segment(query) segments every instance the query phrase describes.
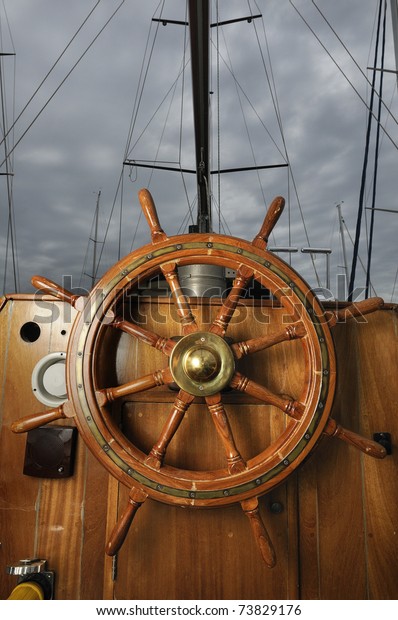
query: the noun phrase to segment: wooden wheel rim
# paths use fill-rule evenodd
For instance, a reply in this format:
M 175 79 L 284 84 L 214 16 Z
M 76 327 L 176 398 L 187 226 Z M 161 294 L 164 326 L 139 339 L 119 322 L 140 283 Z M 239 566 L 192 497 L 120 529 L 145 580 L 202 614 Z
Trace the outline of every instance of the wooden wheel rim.
M 308 286 L 293 269 L 271 253 L 257 248 L 242 239 L 212 234 L 174 236 L 154 245 L 148 245 L 130 254 L 111 268 L 95 287 L 88 298 L 85 308 L 75 322 L 69 343 L 67 362 L 68 393 L 75 409 L 77 424 L 84 440 L 99 461 L 119 480 L 129 488 L 136 486 L 142 488 L 154 499 L 168 503 L 201 507 L 229 504 L 263 494 L 281 482 L 306 458 L 317 442 L 327 422 L 333 400 L 335 384 L 335 358 L 333 342 L 321 305 Z M 127 440 L 97 401 L 94 373 L 96 360 L 100 352 L 100 342 L 109 311 L 125 290 L 136 283 L 139 277 L 148 277 L 159 271 L 161 265 L 174 261 L 180 266 L 191 264 L 219 264 L 234 269 L 243 264 L 254 270 L 255 278 L 280 298 L 283 305 L 295 316 L 303 321 L 307 334 L 303 341 L 308 377 L 300 398 L 305 397 L 305 409 L 300 421 L 289 424 L 277 441 L 247 463 L 247 470 L 233 475 L 226 469 L 207 472 L 176 469 L 167 465 L 158 470 L 150 468 L 144 461 L 145 455 Z

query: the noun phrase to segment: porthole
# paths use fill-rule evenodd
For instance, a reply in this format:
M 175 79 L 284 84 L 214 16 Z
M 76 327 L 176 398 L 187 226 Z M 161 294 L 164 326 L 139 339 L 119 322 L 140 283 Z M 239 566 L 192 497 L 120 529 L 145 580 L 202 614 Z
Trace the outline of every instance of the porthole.
M 41 330 L 39 325 L 35 322 L 29 321 L 22 325 L 20 332 L 20 336 L 23 341 L 28 343 L 32 343 L 36 342 L 39 338 L 41 334 Z

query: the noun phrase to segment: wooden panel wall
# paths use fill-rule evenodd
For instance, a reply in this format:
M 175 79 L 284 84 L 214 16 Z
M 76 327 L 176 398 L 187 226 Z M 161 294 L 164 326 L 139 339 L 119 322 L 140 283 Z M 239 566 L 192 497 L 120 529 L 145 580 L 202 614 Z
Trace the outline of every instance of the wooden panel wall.
M 207 510 L 182 509 L 149 501 L 141 508 L 119 556 L 116 579 L 112 582 L 111 561 L 103 555 L 104 542 L 126 501 L 126 491 L 107 475 L 79 440 L 74 477 L 64 480 L 39 479 L 22 475 L 25 437 L 12 434 L 9 425 L 20 416 L 45 408 L 33 397 L 30 386 L 31 373 L 37 361 L 50 351 L 65 350 L 70 328 L 69 306 L 46 299 L 46 317 L 51 311 L 53 320 L 41 324 L 41 337 L 33 344 L 20 339 L 20 326 L 37 316 L 37 305 L 32 297 L 5 299 L 0 312 L 0 379 L 1 383 L 0 444 L 0 598 L 6 598 L 16 579 L 5 575 L 6 564 L 27 556 L 44 556 L 56 573 L 56 597 L 70 599 L 150 599 L 313 598 L 331 599 L 398 598 L 398 454 L 397 315 L 393 308 L 375 313 L 367 322 L 338 325 L 334 330 L 339 371 L 337 392 L 333 414 L 340 424 L 369 436 L 380 431 L 392 433 L 394 454 L 377 463 L 336 439 L 326 439 L 294 477 L 261 500 L 261 510 L 276 549 L 278 564 L 272 571 L 263 567 L 248 524 L 239 506 Z M 246 372 L 272 389 L 294 394 L 302 378 L 301 350 L 295 343 L 286 343 L 251 359 Z M 262 442 L 280 430 L 283 416 L 250 400 L 242 407 L 241 395 L 229 396 L 228 410 L 243 452 L 260 449 Z M 183 459 L 194 467 L 206 466 L 206 459 L 218 459 L 218 442 L 198 403 L 189 411 L 175 446 L 171 446 L 171 459 Z M 120 407 L 119 416 L 125 434 L 133 433 L 145 447 L 165 413 L 172 396 L 160 388 L 139 401 L 131 398 Z M 153 369 L 165 359 L 153 349 L 147 354 L 124 334 L 118 337 L 115 363 L 117 380 Z M 247 309 L 241 309 L 247 321 L 235 321 L 230 334 L 240 339 L 248 327 L 254 336 L 259 325 L 264 332 L 279 328 L 280 310 L 254 308 L 258 320 L 247 320 Z M 165 322 L 159 324 L 159 312 L 163 317 L 170 311 L 164 305 L 148 313 L 160 333 L 170 335 Z M 211 310 L 206 305 L 194 311 L 205 321 L 211 320 Z M 277 503 L 283 508 L 279 515 L 271 511 L 271 505 Z M 249 430 L 244 420 L 251 418 Z
M 165 506 L 149 501 L 140 509 L 118 560 L 118 578 L 115 584 L 115 598 L 227 599 L 296 598 L 298 594 L 298 563 L 296 490 L 294 478 L 288 485 L 283 485 L 261 500 L 261 512 L 277 548 L 278 564 L 273 570 L 265 568 L 251 533 L 249 524 L 239 505 L 208 510 L 190 510 Z M 199 403 L 191 406 L 167 452 L 167 464 L 190 469 L 213 469 L 225 467 L 225 455 L 206 406 Z M 259 402 L 236 393 L 224 394 L 228 415 L 237 445 L 244 459 L 253 458 L 285 429 L 285 418 L 277 408 L 260 406 Z M 304 370 L 302 349 L 299 343 L 292 342 L 262 353 L 258 353 L 242 361 L 240 370 L 279 393 L 287 393 L 295 397 L 299 394 Z M 124 433 L 144 451 L 149 452 L 163 425 L 175 396 L 166 386 L 129 398 L 122 407 L 121 420 Z M 123 383 L 164 366 L 165 357 L 123 334 L 118 347 L 118 380 Z M 241 307 L 227 334 L 236 341 L 258 336 L 266 328 L 269 332 L 279 330 L 283 309 Z M 140 313 L 147 317 L 146 327 L 164 335 L 180 335 L 180 326 L 174 308 L 164 301 L 154 312 L 146 302 L 140 303 Z M 216 314 L 218 307 L 204 303 L 199 307 L 192 307 L 200 327 L 208 328 Z M 283 512 L 274 515 L 270 508 L 272 504 L 279 504 Z M 126 503 L 126 492 L 121 494 L 120 511 Z M 167 321 L 160 321 L 161 316 L 167 316 Z
M 29 413 L 39 412 L 47 409 L 32 395 L 31 378 L 33 368 L 40 359 L 51 351 L 65 351 L 74 315 L 69 305 L 43 299 L 39 304 L 31 297 L 5 300 L 0 314 L 2 395 L 1 400 L 0 472 L 0 597 L 5 599 L 16 583 L 15 577 L 7 576 L 5 570 L 7 565 L 27 557 L 40 557 L 48 560 L 50 569 L 56 571 L 56 597 L 60 599 L 102 598 L 104 577 L 104 562 L 103 545 L 106 524 L 108 476 L 88 452 L 83 442 L 78 440 L 74 477 L 61 480 L 43 479 L 26 476 L 22 473 L 25 450 L 26 436 L 13 434 L 9 428 L 13 421 Z M 21 327 L 28 321 L 37 322 L 42 330 L 37 342 L 25 342 L 20 335 Z
M 299 472 L 299 510 L 301 597 L 311 599 L 396 599 L 398 594 L 398 384 L 396 379 L 398 366 L 397 309 L 389 308 L 367 316 L 365 322 L 349 322 L 345 325 L 337 325 L 334 332 L 338 366 L 337 392 L 332 414 L 343 425 L 368 437 L 377 432 L 389 432 L 392 437 L 392 454 L 381 461 L 367 457 L 336 439 L 326 440 Z

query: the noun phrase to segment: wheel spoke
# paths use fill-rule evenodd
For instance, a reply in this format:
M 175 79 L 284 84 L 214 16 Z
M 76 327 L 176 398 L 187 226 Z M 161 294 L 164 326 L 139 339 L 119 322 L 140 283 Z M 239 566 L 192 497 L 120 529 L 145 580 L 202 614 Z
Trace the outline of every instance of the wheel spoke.
M 301 403 L 275 394 L 263 386 L 236 372 L 233 377 L 230 384 L 232 388 L 250 395 L 266 403 L 277 407 L 290 417 L 296 420 L 300 420 L 304 411 L 304 405 Z
M 148 330 L 130 321 L 127 321 L 118 316 L 112 323 L 112 326 L 129 334 L 148 345 L 160 351 L 169 357 L 176 344 L 176 342 L 170 339 L 162 337 L 156 333 Z
M 215 426 L 223 444 L 226 453 L 228 470 L 231 475 L 239 473 L 246 469 L 246 464 L 239 452 L 237 448 L 233 437 L 232 430 L 229 423 L 224 406 L 222 402 L 220 393 L 206 397 L 206 403 L 211 414 Z
M 255 339 L 251 339 L 237 343 L 232 344 L 231 347 L 235 358 L 238 359 L 246 355 L 263 350 L 281 342 L 301 338 L 306 335 L 306 330 L 304 324 L 300 321 L 290 325 L 273 335 L 260 337 Z
M 153 244 L 155 244 L 165 240 L 167 237 L 160 224 L 156 208 L 151 194 L 148 190 L 144 188 L 139 191 L 138 195 L 141 206 L 142 209 L 150 229 L 152 241 Z
M 223 302 L 221 307 L 210 329 L 211 332 L 223 337 L 225 334 L 231 319 L 240 300 L 242 295 L 254 273 L 254 271 L 243 265 L 241 265 L 238 270 L 231 290 L 227 297 Z
M 43 276 L 36 275 L 31 278 L 32 284 L 39 290 L 46 294 L 51 295 L 64 302 L 69 303 L 73 307 L 81 311 L 83 308 L 86 300 L 85 297 L 73 294 L 56 283 Z
M 181 289 L 176 267 L 176 263 L 169 263 L 161 266 L 162 271 L 170 288 L 181 324 L 184 335 L 186 335 L 198 331 L 194 315 L 192 313 L 188 299 Z
M 387 455 L 386 449 L 380 444 L 372 440 L 362 436 L 354 432 L 344 428 L 333 419 L 330 417 L 323 432 L 326 436 L 337 437 L 343 441 L 355 447 L 366 454 L 375 458 L 382 459 Z
M 283 211 L 285 204 L 285 200 L 282 196 L 277 196 L 271 203 L 268 209 L 259 233 L 257 234 L 252 243 L 253 245 L 262 249 L 266 249 L 269 237 L 272 231 L 280 217 Z
M 374 297 L 372 298 L 366 299 L 349 305 L 345 308 L 339 310 L 326 312 L 325 314 L 328 320 L 330 328 L 334 326 L 337 322 L 344 322 L 348 319 L 356 317 L 360 317 L 378 310 L 383 306 L 384 300 L 379 297 Z
M 155 469 L 159 469 L 162 465 L 166 452 L 168 446 L 178 429 L 182 421 L 187 410 L 194 399 L 194 396 L 182 390 L 180 390 L 176 398 L 167 420 L 164 425 L 158 440 L 155 444 L 145 460 L 146 464 Z
M 168 367 L 161 370 L 158 370 L 153 373 L 146 375 L 125 384 L 96 391 L 97 402 L 101 406 L 105 405 L 107 402 L 111 402 L 118 398 L 136 393 L 141 392 L 172 382 L 173 380 L 171 373 Z
M 250 499 L 242 501 L 241 504 L 243 511 L 249 520 L 255 540 L 258 546 L 260 552 L 265 563 L 269 568 L 273 568 L 276 564 L 276 554 L 270 537 L 260 514 L 258 504 L 258 498 L 255 497 Z
M 23 433 L 60 419 L 75 417 L 75 410 L 71 407 L 69 402 L 65 402 L 64 404 L 52 409 L 38 413 L 28 415 L 13 422 L 10 429 L 15 433 Z
M 210 331 L 220 336 L 224 336 L 237 305 L 247 285 L 254 274 L 253 270 L 242 264 L 237 272 L 234 284 L 228 296 L 225 300 L 212 325 Z M 284 198 L 278 196 L 272 202 L 268 209 L 262 225 L 260 231 L 253 240 L 252 245 L 264 249 L 267 247 L 268 238 L 282 213 L 285 203 Z
M 114 556 L 120 549 L 128 533 L 129 529 L 137 511 L 148 497 L 147 493 L 138 488 L 131 488 L 127 505 L 114 528 L 105 549 L 107 555 Z

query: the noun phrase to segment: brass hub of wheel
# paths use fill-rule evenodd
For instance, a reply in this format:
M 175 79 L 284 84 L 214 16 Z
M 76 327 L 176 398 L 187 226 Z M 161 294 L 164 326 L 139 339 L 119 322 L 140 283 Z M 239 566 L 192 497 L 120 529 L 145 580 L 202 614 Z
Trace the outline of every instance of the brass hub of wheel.
M 217 393 L 229 385 L 235 369 L 234 357 L 231 349 L 224 339 L 217 335 L 209 332 L 197 332 L 183 337 L 174 348 L 170 358 L 170 367 L 174 380 L 179 387 L 189 393 L 196 396 L 207 396 Z

